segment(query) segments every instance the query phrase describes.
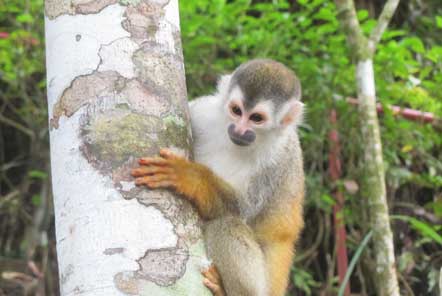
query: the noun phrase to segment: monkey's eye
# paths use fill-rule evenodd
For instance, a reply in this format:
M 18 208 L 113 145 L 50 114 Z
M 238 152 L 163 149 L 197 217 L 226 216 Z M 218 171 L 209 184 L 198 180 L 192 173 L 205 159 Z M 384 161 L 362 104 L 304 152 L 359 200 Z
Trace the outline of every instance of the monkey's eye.
M 252 113 L 254 114 L 250 115 L 249 119 L 254 122 L 256 123 L 260 123 L 263 122 L 264 118 L 261 114 L 257 113 Z
M 241 110 L 237 105 L 233 105 L 231 108 L 232 113 L 238 116 L 241 116 L 242 115 L 242 111 Z

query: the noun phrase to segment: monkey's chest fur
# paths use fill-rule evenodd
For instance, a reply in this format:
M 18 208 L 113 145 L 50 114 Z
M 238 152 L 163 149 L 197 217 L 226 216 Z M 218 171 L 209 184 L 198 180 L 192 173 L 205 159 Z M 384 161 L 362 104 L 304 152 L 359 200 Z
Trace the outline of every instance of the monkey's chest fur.
M 265 177 L 265 173 L 272 174 L 264 169 L 262 163 L 258 161 L 254 153 L 248 150 L 231 143 L 225 130 L 221 129 L 214 131 L 213 129 L 211 134 L 199 131 L 197 127 L 193 127 L 194 133 L 194 152 L 196 161 L 205 165 L 211 169 L 214 173 L 229 183 L 238 192 L 237 200 L 241 216 L 247 220 L 253 218 L 261 212 L 264 208 L 268 206 L 268 201 L 274 195 L 272 184 L 265 190 L 256 191 L 263 186 L 257 186 Z M 213 126 L 209 122 L 203 126 Z M 214 135 L 215 131 L 218 134 Z
M 240 154 L 231 152 L 232 148 L 228 145 L 224 145 L 218 141 L 205 140 L 201 138 L 195 137 L 195 160 L 200 163 L 204 164 L 210 168 L 213 172 L 233 186 L 243 196 L 247 194 L 249 184 L 252 176 L 257 169 L 255 164 L 246 156 L 246 159 L 242 158 Z M 224 141 L 230 141 L 226 136 Z

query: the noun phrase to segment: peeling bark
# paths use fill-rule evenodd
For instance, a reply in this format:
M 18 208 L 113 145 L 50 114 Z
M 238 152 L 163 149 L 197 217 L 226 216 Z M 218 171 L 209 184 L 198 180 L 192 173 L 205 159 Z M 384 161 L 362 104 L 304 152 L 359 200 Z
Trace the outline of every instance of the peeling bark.
M 338 11 L 338 15 L 343 29 L 347 36 L 347 41 L 352 57 L 356 64 L 357 89 L 361 124 L 361 137 L 364 141 L 363 145 L 363 161 L 364 173 L 361 184 L 363 196 L 367 202 L 368 224 L 373 231 L 372 250 L 376 262 L 375 273 L 375 284 L 378 295 L 400 296 L 396 271 L 394 249 L 393 235 L 391 230 L 389 213 L 386 192 L 385 175 L 382 152 L 382 146 L 376 108 L 376 99 L 374 73 L 372 61 L 376 46 L 388 24 L 400 0 L 388 0 L 379 18 L 377 25 L 371 34 L 370 38 L 365 37 L 358 22 L 353 0 L 335 0 Z
M 98 13 L 107 6 L 118 3 L 118 0 L 56 0 L 46 0 L 45 5 L 45 14 L 48 18 L 53 19 L 61 15 L 68 14 L 72 15 L 77 14 L 93 14 Z
M 175 197 L 169 191 L 152 191 L 136 187 L 129 173 L 139 157 L 157 154 L 161 147 L 172 147 L 185 155 L 191 155 L 191 141 L 181 45 L 179 36 L 178 1 L 146 0 L 80 0 L 60 1 L 46 0 L 46 19 L 48 102 L 50 124 L 52 172 L 57 235 L 57 247 L 62 295 L 80 294 L 97 295 L 209 295 L 203 284 L 199 270 L 206 260 L 198 218 L 190 204 Z

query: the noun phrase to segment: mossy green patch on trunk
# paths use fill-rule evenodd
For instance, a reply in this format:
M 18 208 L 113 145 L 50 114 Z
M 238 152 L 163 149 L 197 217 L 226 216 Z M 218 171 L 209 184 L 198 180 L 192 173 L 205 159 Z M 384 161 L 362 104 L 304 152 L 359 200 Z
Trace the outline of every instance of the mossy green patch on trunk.
M 155 135 L 161 128 L 161 119 L 155 116 L 133 113 L 124 108 L 120 109 L 117 109 L 103 113 L 97 114 L 84 125 L 82 129 L 82 135 L 85 143 L 83 151 L 89 160 L 98 165 L 99 169 L 109 169 L 118 167 L 124 164 L 130 158 L 136 158 L 155 153 L 158 149 L 157 139 Z

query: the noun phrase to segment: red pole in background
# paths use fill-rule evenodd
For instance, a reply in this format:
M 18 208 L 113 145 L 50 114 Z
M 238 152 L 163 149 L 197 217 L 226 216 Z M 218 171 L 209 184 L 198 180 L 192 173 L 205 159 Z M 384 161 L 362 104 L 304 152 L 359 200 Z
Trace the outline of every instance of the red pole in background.
M 340 188 L 337 185 L 334 189 L 333 194 L 336 202 L 333 207 L 334 228 L 335 236 L 335 244 L 337 259 L 337 268 L 340 285 L 342 283 L 347 272 L 348 262 L 348 258 L 346 244 L 346 232 L 344 218 L 343 214 L 344 198 L 343 194 Z M 337 118 L 337 113 L 335 109 L 332 109 L 329 116 L 329 120 L 332 128 L 329 133 L 329 141 L 330 145 L 329 154 L 329 169 L 330 177 L 333 183 L 336 183 L 339 179 L 341 175 L 340 149 L 339 136 L 336 126 Z M 350 296 L 350 286 L 348 282 L 345 288 L 344 295 L 346 296 Z
M 391 105 L 387 107 L 391 110 L 394 115 L 399 115 L 408 120 L 426 123 L 434 123 L 440 120 L 440 119 L 436 117 L 433 113 L 427 112 L 423 112 L 418 110 L 407 108 L 403 108 L 395 105 Z M 357 99 L 353 98 L 347 98 L 347 102 L 353 105 L 358 105 L 359 103 Z M 377 113 L 384 113 L 384 109 L 380 103 L 377 103 Z

